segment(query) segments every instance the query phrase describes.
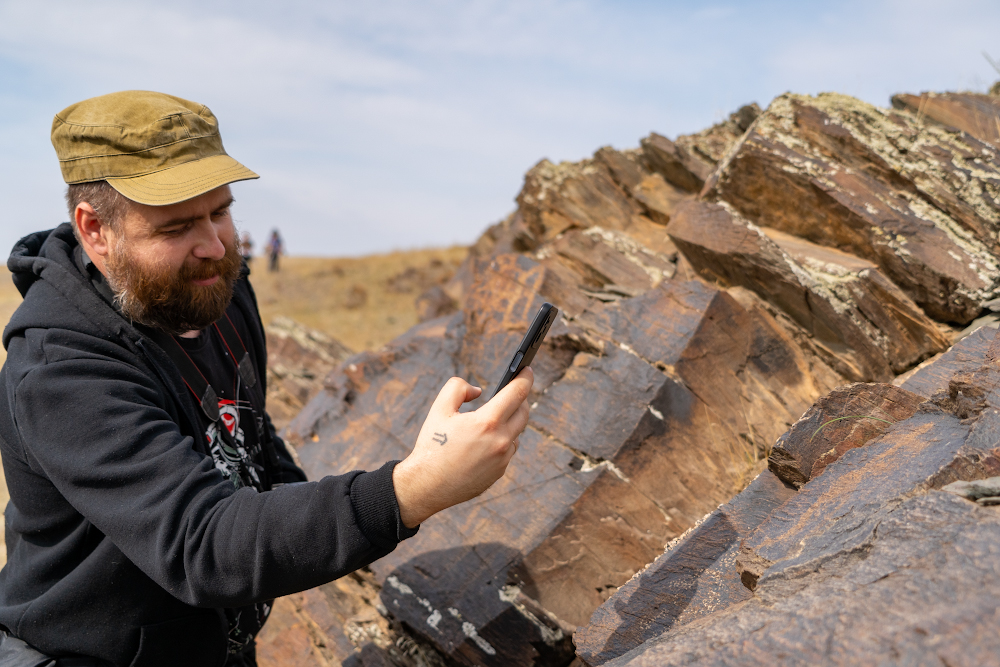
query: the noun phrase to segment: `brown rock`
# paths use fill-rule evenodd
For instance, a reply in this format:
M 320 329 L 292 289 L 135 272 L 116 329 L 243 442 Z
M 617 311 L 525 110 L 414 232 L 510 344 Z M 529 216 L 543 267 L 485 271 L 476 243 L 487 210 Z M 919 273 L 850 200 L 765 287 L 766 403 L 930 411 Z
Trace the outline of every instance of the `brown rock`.
M 724 159 L 729 151 L 738 141 L 762 112 L 759 106 L 755 102 L 742 107 L 730 115 L 726 120 L 698 133 L 680 136 L 676 141 L 678 146 L 712 164 L 713 168 Z
M 996 147 L 1000 148 L 1000 99 L 992 95 L 969 93 L 942 93 L 926 92 L 919 95 L 905 94 L 897 94 L 892 97 L 892 104 L 894 108 L 907 110 L 916 114 L 919 121 L 928 118 L 945 126 L 956 128 Z
M 968 322 L 980 312 L 980 304 L 998 292 L 997 233 L 1000 229 L 1000 168 L 996 149 L 967 135 L 955 135 L 936 125 L 920 124 L 909 112 L 880 110 L 843 95 L 825 94 L 815 98 L 788 94 L 774 100 L 706 185 L 705 195 L 725 200 L 756 224 L 777 229 L 824 246 L 834 247 L 870 261 L 932 317 L 941 321 Z
M 601 161 L 587 160 L 577 163 L 561 163 L 557 165 L 543 159 L 526 174 L 524 186 L 518 196 L 519 211 L 527 227 L 538 240 L 547 241 L 574 227 L 585 229 L 596 226 L 622 231 L 630 227 L 634 219 L 644 215 L 643 208 L 616 184 L 608 168 Z
M 276 600 L 268 622 L 257 638 L 257 653 L 259 664 L 271 667 L 312 667 L 316 665 L 345 665 L 357 667 L 384 665 L 391 667 L 446 667 L 443 659 L 430 648 L 416 643 L 393 627 L 379 611 L 379 589 L 370 571 L 364 569 L 323 586 Z
M 835 390 L 818 401 L 775 444 L 768 458 L 769 469 L 783 481 L 798 488 L 823 472 L 826 467 L 847 451 L 864 445 L 887 432 L 891 426 L 911 417 L 925 398 L 889 384 L 873 383 L 855 383 Z
M 869 262 L 784 235 L 774 240 L 727 205 L 693 201 L 680 205 L 667 231 L 688 260 L 705 277 L 752 290 L 787 314 L 800 325 L 826 350 L 828 358 L 842 374 L 853 379 L 887 381 L 898 372 L 947 347 L 947 340 L 918 307 L 890 282 Z
M 917 413 L 866 446 L 847 451 L 769 518 L 742 547 L 736 564 L 750 588 L 756 588 L 766 577 L 792 574 L 818 558 L 859 548 L 868 541 L 883 515 L 891 510 L 894 499 L 919 489 L 939 488 L 953 481 L 993 476 L 1000 472 L 1000 459 L 992 448 L 996 441 L 985 442 L 983 435 L 995 433 L 1000 427 L 1000 414 L 994 411 L 982 412 L 981 424 L 974 430 L 969 422 L 939 409 Z
M 689 192 L 699 192 L 714 169 L 760 114 L 760 108 L 755 103 L 742 107 L 725 121 L 697 134 L 681 136 L 674 142 L 654 132 L 641 141 L 643 160 L 650 170 L 659 174 L 669 183 Z
M 813 361 L 758 302 L 741 296 L 748 304 L 698 283 L 678 285 L 661 274 L 657 285 L 647 268 L 593 257 L 617 246 L 596 229 L 597 238 L 571 231 L 550 244 L 551 254 L 542 265 L 520 255 L 500 255 L 479 267 L 479 280 L 466 292 L 461 314 L 424 324 L 379 352 L 358 355 L 328 379 L 326 390 L 306 408 L 289 430 L 312 477 L 375 465 L 404 456 L 438 387 L 455 374 L 488 387 L 534 313 L 552 288 L 569 289 L 551 270 L 573 253 L 599 267 L 606 279 L 627 283 L 642 294 L 608 301 L 584 295 L 587 308 L 576 323 L 555 325 L 536 361 L 535 405 L 528 430 L 522 435 L 518 459 L 501 481 L 476 502 L 457 506 L 428 521 L 419 534 L 373 566 L 387 613 L 459 664 L 555 664 L 568 654 L 571 629 L 586 622 L 597 605 L 662 551 L 662 546 L 730 496 L 765 446 L 829 386 L 818 384 L 809 367 Z M 682 337 L 657 334 L 660 323 L 674 323 Z M 640 251 L 635 260 L 654 261 Z
M 652 252 L 667 255 L 673 250 L 663 232 L 663 225 L 668 221 L 674 206 L 690 196 L 664 181 L 660 175 L 649 171 L 635 155 L 606 148 L 597 152 L 594 158 L 576 163 L 562 163 L 555 165 L 546 160 L 540 162 L 526 174 L 524 187 L 518 197 L 519 211 L 495 232 L 497 239 L 493 244 L 496 252 L 534 250 L 568 230 L 598 227 L 607 231 L 623 233 L 646 246 Z
M 641 165 L 639 151 L 621 152 L 605 147 L 595 152 L 595 158 L 603 163 L 609 170 L 614 181 L 634 199 L 642 205 L 647 216 L 654 222 L 665 225 L 669 221 L 671 213 L 678 203 L 690 198 L 690 194 L 679 188 L 666 182 L 659 173 L 650 173 Z
M 654 132 L 641 141 L 643 157 L 649 168 L 659 174 L 669 183 L 689 192 L 699 192 L 715 166 L 713 162 L 682 147 L 665 137 Z
M 551 248 L 583 277 L 581 284 L 589 286 L 598 298 L 603 298 L 602 292 L 610 293 L 610 300 L 639 295 L 673 275 L 675 268 L 673 263 L 631 240 L 626 236 L 598 228 L 591 228 L 586 231 L 572 230 L 562 235 L 552 243 Z
M 993 651 L 995 596 L 1000 590 L 991 543 L 1000 536 L 1000 516 L 992 509 L 935 489 L 957 487 L 953 482 L 994 477 L 1000 469 L 1000 411 L 1000 373 L 994 365 L 998 345 L 992 345 L 981 368 L 964 376 L 961 385 L 982 399 L 980 409 L 954 415 L 945 393 L 936 399 L 945 410 L 930 403 L 866 446 L 847 451 L 770 514 L 739 546 L 735 569 L 754 596 L 733 599 L 730 580 L 699 578 L 697 594 L 721 601 L 712 614 L 685 621 L 679 617 L 656 637 L 606 663 L 609 667 L 667 665 L 779 664 L 784 661 L 841 665 L 877 663 L 915 664 L 932 655 L 943 664 L 977 664 Z M 616 608 L 626 625 L 642 625 L 629 613 L 653 596 L 651 590 L 634 604 Z M 697 530 L 684 542 L 693 553 L 718 547 L 712 534 L 696 545 Z M 584 639 L 601 628 L 581 630 Z M 637 597 L 635 588 L 624 590 Z
M 543 160 L 527 174 L 517 210 L 485 233 L 435 300 L 458 308 L 454 314 L 427 320 L 381 350 L 356 355 L 337 368 L 287 431 L 311 477 L 379 466 L 405 456 L 439 387 L 455 374 L 489 390 L 542 300 L 558 304 L 562 314 L 536 358 L 531 420 L 507 475 L 479 498 L 438 514 L 370 571 L 389 630 L 400 633 L 391 644 L 432 647 L 449 665 L 565 665 L 573 658 L 570 637 L 615 590 L 660 555 L 661 561 L 628 590 L 630 605 L 604 607 L 606 622 L 590 636 L 589 655 L 617 662 L 646 650 L 640 642 L 661 631 L 668 642 L 757 604 L 746 586 L 775 592 L 787 565 L 846 562 L 904 495 L 992 470 L 995 456 L 984 443 L 1000 440 L 989 424 L 992 376 L 981 367 L 939 383 L 927 407 L 868 444 L 845 452 L 845 446 L 868 439 L 859 427 L 817 452 L 801 492 L 778 507 L 787 490 L 768 474 L 664 555 L 662 548 L 728 500 L 760 470 L 772 445 L 816 400 L 850 377 L 890 378 L 946 347 L 947 337 L 927 316 L 956 321 L 976 313 L 995 290 L 996 198 L 992 148 L 931 124 L 919 125 L 910 112 L 885 112 L 836 95 L 815 99 L 784 96 L 759 118 L 751 107 L 708 131 L 672 142 L 650 136 L 641 151 L 600 149 L 591 160 L 555 165 Z M 374 640 L 350 643 L 352 665 L 388 664 L 402 659 Z M 301 603 L 286 627 L 326 627 L 319 617 L 333 612 Z M 699 165 L 714 204 L 691 203 Z M 859 467 L 882 484 L 876 491 L 854 476 Z M 819 504 L 785 509 L 809 491 Z M 882 405 L 903 391 L 885 384 Z
M 352 353 L 347 347 L 319 331 L 313 330 L 285 317 L 277 317 L 266 328 L 268 355 L 267 382 L 267 401 L 268 413 L 276 429 L 280 431 L 321 389 L 323 378 Z
M 985 356 L 998 331 L 990 328 L 982 328 L 955 344 L 948 350 L 896 379 L 894 383 L 901 388 L 928 398 L 940 391 L 947 389 L 949 382 L 953 377 L 973 372 L 981 368 L 985 360 Z
M 439 285 L 435 285 L 426 290 L 415 301 L 419 321 L 422 322 L 452 314 L 457 311 L 457 305 L 454 299 Z
M 761 581 L 752 598 L 696 623 L 674 628 L 625 655 L 604 664 L 608 667 L 670 667 L 689 664 L 707 667 L 728 665 L 767 666 L 787 664 L 857 665 L 862 664 L 937 665 L 974 665 L 995 664 L 1000 645 L 996 631 L 996 598 L 1000 593 L 1000 579 L 996 574 L 991 549 L 1000 536 L 1000 514 L 995 510 L 938 491 L 899 502 L 884 513 L 877 531 L 854 553 L 845 547 L 832 557 L 783 580 Z
M 772 511 L 795 493 L 793 488 L 784 484 L 768 471 L 764 471 L 740 494 L 714 511 L 670 546 L 667 551 L 623 586 L 593 613 L 589 624 L 576 632 L 574 640 L 578 655 L 589 665 L 595 667 L 626 653 L 649 639 L 657 637 L 675 625 L 683 625 L 750 598 L 752 594 L 743 585 L 735 568 L 735 560 L 740 540 L 745 539 Z

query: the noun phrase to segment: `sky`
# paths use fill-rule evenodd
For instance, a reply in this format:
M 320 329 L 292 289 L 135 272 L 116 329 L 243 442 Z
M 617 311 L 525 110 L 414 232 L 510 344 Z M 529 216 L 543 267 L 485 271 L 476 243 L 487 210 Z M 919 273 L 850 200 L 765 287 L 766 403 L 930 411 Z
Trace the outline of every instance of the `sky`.
M 279 228 L 290 255 L 341 256 L 473 242 L 485 228 L 513 211 L 524 173 L 541 159 L 578 161 L 605 144 L 627 149 L 653 130 L 669 137 L 702 130 L 751 100 L 765 106 L 780 93 L 842 92 L 885 107 L 893 93 L 932 90 L 985 90 L 999 77 L 982 52 L 1000 61 L 1000 3 L 995 0 L 881 0 L 738 2 L 657 2 L 641 0 L 396 0 L 363 2 L 179 0 L 166 3 L 137 0 L 0 0 L 0 198 L 6 218 L 0 228 L 0 248 L 9 248 L 23 235 L 65 221 L 64 187 L 49 137 L 53 114 L 91 96 L 129 89 L 159 90 L 208 105 L 218 117 L 227 152 L 261 175 L 259 180 L 235 184 L 235 219 L 261 246 L 271 228 Z

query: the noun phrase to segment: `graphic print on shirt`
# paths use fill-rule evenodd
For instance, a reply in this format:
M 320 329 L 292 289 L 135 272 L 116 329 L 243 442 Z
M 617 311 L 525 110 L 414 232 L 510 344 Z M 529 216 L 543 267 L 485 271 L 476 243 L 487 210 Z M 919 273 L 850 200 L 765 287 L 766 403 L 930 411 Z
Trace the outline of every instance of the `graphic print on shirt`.
M 248 401 L 235 401 L 227 399 L 219 399 L 219 421 L 210 423 L 205 432 L 215 466 L 219 470 L 230 479 L 237 489 L 245 485 L 241 477 L 241 470 L 249 474 L 254 486 L 259 489 L 261 484 L 257 471 L 252 463 L 254 452 L 248 452 L 245 448 L 245 434 L 240 425 L 240 410 L 246 410 L 252 416 L 252 407 Z M 235 449 L 225 441 L 219 431 L 219 424 L 224 425 L 232 436 L 236 446 Z

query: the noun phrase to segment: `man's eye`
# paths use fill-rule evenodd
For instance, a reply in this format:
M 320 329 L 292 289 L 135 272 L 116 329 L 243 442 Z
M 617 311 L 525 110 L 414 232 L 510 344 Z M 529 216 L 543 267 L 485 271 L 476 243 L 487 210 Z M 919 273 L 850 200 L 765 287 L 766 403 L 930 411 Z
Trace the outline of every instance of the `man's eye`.
M 216 211 L 211 216 L 216 219 L 220 219 L 229 215 L 231 209 L 227 208 Z

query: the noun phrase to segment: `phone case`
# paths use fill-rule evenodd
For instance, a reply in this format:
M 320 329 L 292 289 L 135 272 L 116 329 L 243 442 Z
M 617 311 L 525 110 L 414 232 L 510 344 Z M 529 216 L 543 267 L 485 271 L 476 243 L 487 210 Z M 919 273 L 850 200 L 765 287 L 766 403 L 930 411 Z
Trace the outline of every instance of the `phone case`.
M 546 302 L 540 308 L 523 339 L 505 369 L 504 374 L 491 395 L 490 400 L 511 381 L 521 370 L 532 362 L 538 349 L 555 319 L 559 311 L 553 304 Z

